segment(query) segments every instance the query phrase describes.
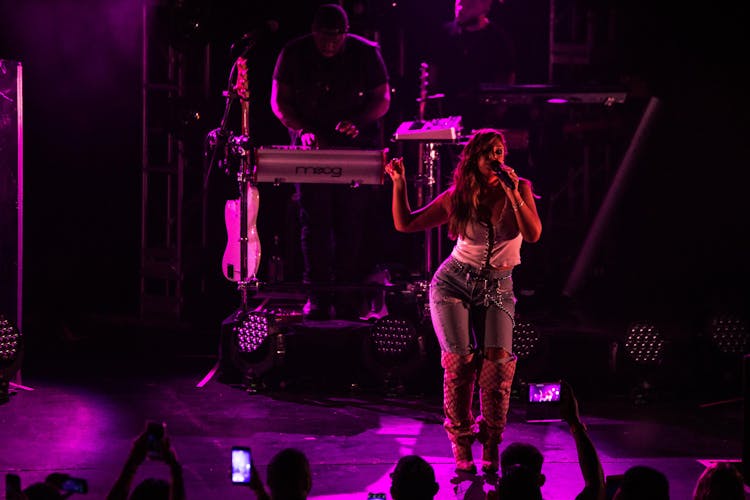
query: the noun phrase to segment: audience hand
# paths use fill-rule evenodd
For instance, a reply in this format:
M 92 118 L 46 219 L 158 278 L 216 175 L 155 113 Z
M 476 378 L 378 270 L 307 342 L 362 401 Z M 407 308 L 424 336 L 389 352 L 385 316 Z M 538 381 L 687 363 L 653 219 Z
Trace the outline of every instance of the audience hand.
M 253 461 L 251 459 L 251 477 L 250 482 L 248 485 L 251 490 L 255 493 L 258 500 L 268 500 L 270 497 L 260 476 L 255 466 Z
M 127 462 L 136 466 L 142 464 L 146 459 L 148 451 L 148 433 L 144 430 L 133 442 L 130 453 L 128 457 Z
M 566 382 L 562 380 L 561 385 L 560 407 L 561 417 L 568 425 L 577 425 L 581 424 L 579 411 L 578 407 L 578 403 L 576 399 L 571 386 Z
M 175 451 L 173 447 L 171 446 L 169 438 L 165 438 L 163 447 L 164 449 L 163 456 L 162 458 L 165 463 L 171 467 L 179 465 L 179 462 Z

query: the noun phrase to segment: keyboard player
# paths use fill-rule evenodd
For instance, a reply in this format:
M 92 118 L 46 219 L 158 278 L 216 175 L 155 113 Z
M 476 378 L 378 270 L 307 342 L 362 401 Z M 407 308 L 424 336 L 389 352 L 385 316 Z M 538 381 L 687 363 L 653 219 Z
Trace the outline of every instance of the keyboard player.
M 378 45 L 362 37 L 349 33 L 348 15 L 339 4 L 324 4 L 318 8 L 313 19 L 311 32 L 286 44 L 278 56 L 272 82 L 271 108 L 280 121 L 289 129 L 292 145 L 332 148 L 382 149 L 379 121 L 389 109 L 390 93 L 387 71 Z M 362 214 L 367 213 L 374 196 L 368 187 L 353 188 L 340 184 L 296 184 L 300 207 L 301 245 L 304 263 L 304 281 L 310 285 L 310 293 L 304 311 L 307 320 L 325 320 L 335 316 L 341 319 L 354 319 L 359 316 L 358 305 L 339 300 L 322 286 L 334 282 L 341 284 L 360 284 L 374 263 L 374 257 L 363 250 L 365 231 Z M 340 298 L 354 296 L 350 291 L 335 295 Z

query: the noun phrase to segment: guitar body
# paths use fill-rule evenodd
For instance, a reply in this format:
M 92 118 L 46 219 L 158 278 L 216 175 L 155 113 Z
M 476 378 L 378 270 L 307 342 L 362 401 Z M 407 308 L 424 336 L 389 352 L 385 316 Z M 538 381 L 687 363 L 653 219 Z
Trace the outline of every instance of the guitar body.
M 228 200 L 225 205 L 225 220 L 227 235 L 227 244 L 222 261 L 222 270 L 224 275 L 228 280 L 238 282 L 241 278 L 241 230 L 240 198 Z M 256 186 L 248 184 L 247 189 L 247 216 L 245 221 L 247 229 L 247 279 L 257 277 L 261 254 L 260 242 L 257 231 L 256 225 L 259 203 L 259 192 Z

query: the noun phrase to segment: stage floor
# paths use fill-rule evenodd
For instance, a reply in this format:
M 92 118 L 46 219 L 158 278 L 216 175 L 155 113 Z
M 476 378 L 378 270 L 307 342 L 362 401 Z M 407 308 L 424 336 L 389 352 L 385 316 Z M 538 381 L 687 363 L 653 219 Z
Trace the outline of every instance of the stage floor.
M 367 492 L 389 492 L 389 475 L 400 456 L 418 453 L 434 466 L 440 487 L 437 499 L 483 498 L 482 492 L 492 487 L 492 480 L 481 476 L 458 477 L 454 474 L 449 445 L 443 429 L 439 394 L 432 393 L 391 395 L 362 389 L 347 391 L 312 385 L 250 394 L 241 387 L 206 377 L 215 365 L 218 335 L 191 335 L 184 332 L 131 331 L 131 327 L 118 327 L 92 338 L 71 339 L 53 349 L 27 353 L 22 370 L 22 384 L 33 390 L 17 390 L 0 410 L 0 472 L 20 474 L 24 487 L 55 471 L 89 480 L 89 498 L 103 498 L 118 475 L 135 437 L 140 433 L 147 419 L 163 420 L 184 471 L 188 498 L 253 499 L 251 492 L 229 483 L 229 456 L 232 445 L 251 446 L 257 468 L 264 475 L 270 457 L 284 447 L 298 447 L 309 456 L 314 477 L 310 499 L 367 498 Z M 743 424 L 741 400 L 729 398 L 726 403 L 704 406 L 706 395 L 694 398 L 663 397 L 636 407 L 628 396 L 581 390 L 578 398 L 582 417 L 597 448 L 607 476 L 617 474 L 636 464 L 653 466 L 669 476 L 672 499 L 688 499 L 706 460 L 741 460 Z M 523 440 L 534 444 L 544 452 L 547 481 L 542 490 L 546 500 L 572 499 L 583 486 L 574 445 L 566 427 L 561 422 L 527 423 L 522 403 L 516 401 L 512 406 L 504 443 Z M 165 465 L 149 461 L 140 468 L 136 481 L 148 476 L 168 477 Z

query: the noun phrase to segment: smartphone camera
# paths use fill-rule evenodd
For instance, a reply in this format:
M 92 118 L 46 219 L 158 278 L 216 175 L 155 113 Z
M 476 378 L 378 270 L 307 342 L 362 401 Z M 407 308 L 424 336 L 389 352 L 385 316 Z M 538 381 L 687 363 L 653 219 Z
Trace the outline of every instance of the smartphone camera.
M 163 423 L 151 421 L 147 423 L 147 457 L 153 460 L 159 460 L 163 459 L 164 453 L 164 449 L 165 428 L 167 426 Z
M 231 452 L 231 479 L 233 484 L 246 484 L 250 483 L 251 479 L 252 464 L 251 459 L 251 450 L 247 447 L 233 446 Z
M 557 382 L 529 383 L 528 402 L 533 403 L 558 402 L 560 401 L 560 383 L 558 380 Z
M 605 488 L 606 500 L 612 500 L 615 494 L 621 485 L 624 477 L 624 475 L 620 474 L 618 475 L 612 475 L 606 476 Z
M 84 494 L 88 492 L 88 485 L 86 480 L 81 478 L 77 478 L 69 477 L 62 482 L 61 489 L 64 491 L 68 492 Z
M 560 381 L 553 381 L 549 382 L 528 383 L 528 397 L 526 407 L 526 422 L 552 422 L 561 420 L 560 409 L 560 403 L 561 385 Z
M 386 494 L 384 493 L 368 493 L 368 500 L 386 500 Z

